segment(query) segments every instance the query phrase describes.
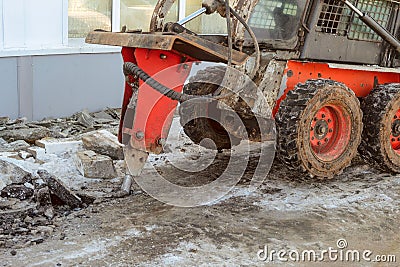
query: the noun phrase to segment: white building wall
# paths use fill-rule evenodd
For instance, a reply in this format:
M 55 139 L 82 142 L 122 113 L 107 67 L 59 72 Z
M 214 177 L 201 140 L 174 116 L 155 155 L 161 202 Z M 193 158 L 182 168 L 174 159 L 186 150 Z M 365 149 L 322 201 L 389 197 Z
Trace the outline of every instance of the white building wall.
M 48 117 L 60 117 L 67 116 L 84 109 L 95 111 L 108 107 L 119 107 L 122 100 L 123 89 L 122 60 L 120 53 L 120 48 L 91 45 L 84 44 L 84 39 L 73 40 L 68 38 L 68 0 L 0 0 L 0 117 L 7 116 L 12 118 L 23 117 L 36 120 Z M 114 18 L 113 22 L 120 22 Z

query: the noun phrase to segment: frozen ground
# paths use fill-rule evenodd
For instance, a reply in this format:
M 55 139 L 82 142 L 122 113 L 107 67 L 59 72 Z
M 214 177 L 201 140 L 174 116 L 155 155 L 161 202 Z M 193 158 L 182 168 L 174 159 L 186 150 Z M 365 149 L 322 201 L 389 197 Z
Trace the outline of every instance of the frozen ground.
M 343 174 L 331 180 L 317 180 L 292 172 L 276 162 L 262 185 L 254 191 L 249 190 L 249 184 L 254 172 L 258 158 L 258 151 L 253 151 L 243 177 L 230 194 L 208 205 L 188 208 L 170 206 L 151 197 L 135 185 L 131 196 L 117 199 L 101 198 L 106 193 L 119 186 L 122 176 L 110 181 L 93 180 L 82 178 L 73 166 L 70 153 L 49 157 L 42 166 L 57 175 L 75 190 L 84 187 L 98 193 L 99 199 L 87 208 L 70 214 L 61 218 L 51 237 L 40 244 L 21 248 L 0 249 L 0 266 L 211 266 L 265 266 L 275 264 L 287 266 L 399 266 L 400 256 L 400 177 L 381 173 L 356 160 Z M 229 156 L 228 152 L 217 154 L 192 145 L 185 136 L 181 135 L 178 128 L 174 128 L 175 137 L 170 140 L 169 154 L 152 156 L 142 175 L 142 179 L 155 179 L 151 166 L 156 166 L 157 172 L 176 184 L 187 185 L 201 185 L 211 182 L 225 169 Z M 379 263 L 360 259 L 360 262 L 332 261 L 326 256 L 323 263 L 305 261 L 299 262 L 274 260 L 261 261 L 258 256 L 260 249 L 293 251 L 314 250 L 318 253 L 329 248 L 338 249 L 338 239 L 346 239 L 347 247 L 342 250 L 372 251 L 371 261 L 378 255 L 396 255 L 397 263 Z M 175 168 L 194 166 L 202 170 L 200 162 L 205 163 L 215 156 L 215 160 L 206 168 L 195 174 Z M 27 168 L 34 169 L 39 167 L 32 163 L 25 163 Z M 244 165 L 243 160 L 238 158 L 235 164 Z M 16 256 L 11 255 L 11 250 L 16 250 Z

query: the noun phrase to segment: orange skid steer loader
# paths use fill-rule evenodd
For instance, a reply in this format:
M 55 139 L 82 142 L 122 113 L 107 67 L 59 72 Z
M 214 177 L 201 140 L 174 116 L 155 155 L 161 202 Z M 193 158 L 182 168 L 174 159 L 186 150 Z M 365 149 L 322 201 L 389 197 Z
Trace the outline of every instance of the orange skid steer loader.
M 177 22 L 167 22 L 165 18 L 173 4 L 174 0 L 159 0 L 152 15 L 149 32 L 125 30 L 121 33 L 94 31 L 87 36 L 86 43 L 121 46 L 126 80 L 119 139 L 126 145 L 126 161 L 132 175 L 139 175 L 149 153 L 160 153 L 167 137 L 175 109 L 180 101 L 180 112 L 182 125 L 186 134 L 193 142 L 219 150 L 228 149 L 245 139 L 255 142 L 264 142 L 275 126 L 277 134 L 277 157 L 290 168 L 313 176 L 329 178 L 341 173 L 351 162 L 357 153 L 371 165 L 387 172 L 400 173 L 400 78 L 399 59 L 400 43 L 397 38 L 400 24 L 399 2 L 388 0 L 262 0 L 257 1 L 243 0 L 228 1 L 218 0 L 204 0 L 200 10 Z M 185 23 L 216 12 L 226 19 L 227 34 L 209 35 L 193 32 L 185 27 Z M 187 81 L 190 74 L 200 61 L 218 63 L 198 72 Z M 200 99 L 203 104 L 183 104 Z M 238 82 L 243 76 L 251 82 Z M 207 142 L 201 142 L 205 139 L 212 140 L 211 145 Z M 237 89 L 228 90 L 230 86 Z

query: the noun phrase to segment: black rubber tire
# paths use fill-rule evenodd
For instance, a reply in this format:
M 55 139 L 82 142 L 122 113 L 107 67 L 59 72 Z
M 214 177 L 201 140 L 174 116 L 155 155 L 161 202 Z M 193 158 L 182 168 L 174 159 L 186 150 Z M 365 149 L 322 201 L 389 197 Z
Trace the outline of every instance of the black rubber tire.
M 191 112 L 190 108 L 185 108 L 185 112 L 181 112 L 181 124 L 186 134 L 194 143 L 199 144 L 207 148 L 220 150 L 225 149 L 229 149 L 233 146 L 239 144 L 241 140 L 235 136 L 231 135 L 217 122 L 207 118 L 197 118 L 189 121 L 185 115 Z M 221 84 L 225 73 L 225 67 L 213 66 L 200 71 L 193 77 L 189 79 L 189 83 L 185 85 L 183 89 L 184 93 L 194 95 L 205 95 L 213 93 L 218 88 L 218 84 Z M 218 117 L 217 113 L 219 112 L 216 106 L 216 102 L 213 102 L 205 107 L 209 112 L 213 112 L 215 117 Z M 200 142 L 206 138 L 210 139 L 214 142 L 215 146 L 214 146 L 208 142 Z M 199 82 L 197 81 L 212 81 L 214 84 Z
M 396 173 L 400 173 L 400 156 L 392 147 L 390 141 L 390 135 L 392 132 L 392 119 L 397 110 L 400 109 L 400 84 L 386 84 L 384 85 L 380 85 L 376 88 L 367 96 L 362 100 L 361 105 L 364 115 L 363 121 L 364 125 L 362 140 L 359 150 L 359 154 L 367 163 L 376 168 L 385 172 Z
M 348 88 L 343 84 L 330 80 L 319 79 L 317 80 L 309 80 L 303 84 L 299 84 L 292 90 L 288 92 L 286 98 L 281 102 L 280 107 L 276 116 L 276 121 L 278 133 L 277 155 L 279 160 L 284 163 L 291 169 L 301 172 L 307 172 L 311 177 L 330 178 L 341 173 L 345 168 L 351 164 L 351 160 L 356 156 L 358 147 L 361 141 L 362 127 L 362 113 L 359 102 L 353 91 Z M 310 142 L 311 121 L 318 110 L 322 107 L 332 103 L 341 106 L 349 115 L 352 127 L 349 131 L 349 141 L 343 152 L 330 161 L 324 161 L 317 157 L 312 148 Z

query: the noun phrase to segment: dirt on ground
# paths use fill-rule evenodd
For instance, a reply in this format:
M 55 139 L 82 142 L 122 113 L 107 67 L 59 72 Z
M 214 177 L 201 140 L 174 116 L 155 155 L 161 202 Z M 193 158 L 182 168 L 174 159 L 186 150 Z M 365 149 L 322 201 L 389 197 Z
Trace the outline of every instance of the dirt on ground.
M 105 181 L 93 180 L 82 182 L 82 177 L 75 182 L 68 183 L 72 189 L 97 192 L 96 200 L 85 208 L 64 212 L 58 211 L 52 222 L 52 231 L 45 234 L 46 238 L 38 244 L 21 245 L 17 242 L 13 245 L 0 248 L 0 266 L 256 266 L 282 265 L 288 266 L 400 266 L 400 175 L 381 174 L 357 158 L 343 174 L 329 180 L 321 180 L 293 172 L 277 161 L 260 187 L 252 191 L 249 186 L 259 158 L 256 150 L 250 153 L 250 161 L 240 182 L 225 196 L 206 205 L 186 208 L 168 205 L 153 198 L 134 184 L 130 195 L 122 198 L 110 198 L 105 195 L 119 187 L 123 177 Z M 156 179 L 152 166 L 171 182 L 183 185 L 198 185 L 210 183 L 224 170 L 230 157 L 229 151 L 218 153 L 209 167 L 197 173 L 183 171 L 175 167 L 178 163 L 185 165 L 208 153 L 184 139 L 173 142 L 168 153 L 151 157 L 142 174 L 142 179 Z M 60 166 L 71 164 L 69 154 L 63 154 L 61 162 L 46 165 L 61 179 L 80 176 L 74 168 L 67 168 L 67 176 Z M 237 157 L 235 162 L 238 166 L 245 164 Z M 308 258 L 310 251 L 315 251 L 317 256 Z M 351 258 L 358 253 L 361 259 Z M 383 263 L 378 260 L 393 261 Z

